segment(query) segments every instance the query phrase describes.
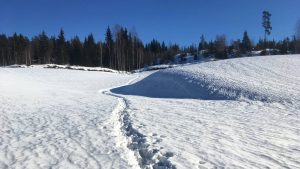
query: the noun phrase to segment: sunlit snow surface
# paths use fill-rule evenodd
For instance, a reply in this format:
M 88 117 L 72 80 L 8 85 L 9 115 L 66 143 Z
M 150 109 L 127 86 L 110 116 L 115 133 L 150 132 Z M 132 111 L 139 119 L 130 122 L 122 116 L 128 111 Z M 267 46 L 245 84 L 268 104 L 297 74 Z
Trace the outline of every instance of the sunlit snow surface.
M 130 168 L 127 161 L 123 159 L 121 150 L 117 149 L 112 132 L 114 126 L 110 121 L 111 113 L 117 104 L 117 99 L 113 97 L 101 94 L 97 90 L 120 85 L 125 83 L 134 77 L 131 75 L 119 74 L 115 73 L 93 72 L 70 70 L 63 70 L 45 69 L 41 67 L 35 67 L 33 68 L 0 68 L 0 168 L 29 168 L 33 169 L 44 168 Z
M 125 74 L 58 69 L 45 69 L 40 66 L 28 68 L 0 68 L 0 168 L 135 168 L 144 167 L 163 168 L 167 166 L 179 168 L 202 168 L 287 168 L 296 169 L 300 167 L 300 56 L 295 54 L 290 56 L 274 56 L 243 58 L 194 64 L 168 69 L 129 75 Z
M 128 110 L 135 128 L 146 135 L 148 142 L 152 147 L 175 154 L 169 160 L 179 168 L 279 168 L 300 168 L 300 56 L 293 56 L 271 56 L 235 59 L 212 62 L 192 65 L 159 71 L 149 75 L 132 85 L 126 86 L 112 90 L 112 92 L 124 95 L 129 103 Z

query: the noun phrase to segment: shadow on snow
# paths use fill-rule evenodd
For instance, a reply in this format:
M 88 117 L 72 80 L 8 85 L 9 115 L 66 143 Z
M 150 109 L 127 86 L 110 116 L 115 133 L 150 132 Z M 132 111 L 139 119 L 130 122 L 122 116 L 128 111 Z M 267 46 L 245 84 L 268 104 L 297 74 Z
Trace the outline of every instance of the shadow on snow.
M 120 88 L 111 89 L 111 92 L 116 94 L 141 96 L 153 98 L 163 98 L 186 99 L 191 99 L 214 100 L 235 100 L 235 97 L 229 97 L 221 94 L 217 91 L 212 90 L 209 86 L 209 84 L 204 84 L 207 82 L 201 80 L 196 82 L 188 81 L 185 76 L 178 74 L 178 75 L 163 71 L 159 71 L 152 74 L 143 79 L 142 80 L 130 85 L 119 87 Z

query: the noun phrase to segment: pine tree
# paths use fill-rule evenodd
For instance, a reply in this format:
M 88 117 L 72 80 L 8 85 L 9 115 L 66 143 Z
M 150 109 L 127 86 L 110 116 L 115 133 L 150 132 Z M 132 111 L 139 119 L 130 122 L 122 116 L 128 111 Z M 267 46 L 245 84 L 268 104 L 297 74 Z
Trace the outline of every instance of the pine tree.
M 68 64 L 69 59 L 68 58 L 68 54 L 67 50 L 66 41 L 64 36 L 64 32 L 63 29 L 61 29 L 57 40 L 56 53 L 56 63 L 59 64 Z
M 262 26 L 263 26 L 265 34 L 264 35 L 264 41 L 266 44 L 267 40 L 267 35 L 270 35 L 271 34 L 271 30 L 272 30 L 270 18 L 271 16 L 270 12 L 266 11 L 263 11 L 263 19 L 262 17 L 263 21 Z M 265 47 L 267 47 L 266 45 Z
M 9 43 L 8 45 L 8 39 L 6 35 L 0 35 L 0 66 L 4 66 L 8 64 L 7 62 L 7 58 L 8 54 L 7 53 Z
M 104 64 L 104 65 L 108 65 L 109 68 L 114 68 L 113 61 L 113 50 L 114 44 L 111 31 L 109 26 L 106 31 L 105 40 L 105 56 L 103 60 Z
M 215 57 L 219 59 L 224 59 L 228 58 L 227 53 L 226 40 L 226 36 L 224 35 L 219 35 L 216 37 L 215 44 Z
M 71 47 L 72 49 L 70 55 L 70 61 L 69 61 L 71 65 L 80 65 L 84 62 L 83 55 L 83 47 L 81 42 L 78 36 L 75 36 L 71 41 Z
M 38 62 L 37 63 L 39 64 L 46 63 L 50 60 L 49 58 L 50 56 L 48 50 L 49 52 L 49 39 L 47 35 L 46 35 L 44 31 L 38 36 L 39 50 Z
M 243 35 L 243 37 L 241 45 L 241 51 L 244 55 L 245 54 L 251 51 L 252 47 L 250 39 L 246 30 Z
M 96 44 L 94 38 L 92 34 L 91 34 L 85 39 L 83 47 L 84 49 L 84 59 L 85 57 L 84 65 L 89 66 L 98 66 L 98 62 L 99 63 L 97 59 L 97 51 Z
M 237 40 L 233 41 L 232 40 L 231 45 L 228 50 L 230 54 L 234 57 L 240 57 L 241 55 L 241 45 L 242 47 L 240 39 Z
M 299 54 L 300 52 L 300 19 L 297 23 L 296 27 L 295 38 L 295 53 Z
M 201 52 L 201 50 L 203 54 L 203 50 L 206 50 L 208 45 L 207 46 L 207 41 L 206 43 L 204 35 L 201 35 L 200 40 L 198 47 L 198 51 Z

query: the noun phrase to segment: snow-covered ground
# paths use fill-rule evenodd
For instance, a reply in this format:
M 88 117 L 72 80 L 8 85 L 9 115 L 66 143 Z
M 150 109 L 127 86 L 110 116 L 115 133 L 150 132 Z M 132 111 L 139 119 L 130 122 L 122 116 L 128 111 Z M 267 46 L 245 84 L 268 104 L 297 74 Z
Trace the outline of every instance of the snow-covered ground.
M 0 68 L 0 168 L 29 168 L 33 169 L 44 168 L 131 168 L 127 160 L 122 157 L 124 153 L 115 146 L 116 142 L 114 138 L 114 126 L 111 120 L 111 113 L 115 108 L 119 101 L 114 97 L 101 94 L 98 90 L 120 85 L 125 83 L 134 77 L 134 75 L 112 73 L 46 69 L 40 67 L 22 68 Z
M 244 58 L 218 61 L 192 65 L 163 70 L 150 74 L 145 74 L 141 80 L 131 85 L 113 89 L 112 93 L 125 95 L 128 105 L 127 112 L 135 129 L 140 133 L 143 133 L 150 150 L 156 149 L 163 153 L 168 151 L 170 162 L 178 168 L 296 168 L 300 168 L 300 56 L 275 56 Z
M 59 69 L 44 69 L 41 65 L 27 68 L 0 68 L 0 168 L 137 168 L 188 168 L 300 168 L 300 55 L 294 55 L 290 56 L 271 56 L 244 58 L 217 61 L 179 66 L 169 69 L 131 74 L 126 74 Z

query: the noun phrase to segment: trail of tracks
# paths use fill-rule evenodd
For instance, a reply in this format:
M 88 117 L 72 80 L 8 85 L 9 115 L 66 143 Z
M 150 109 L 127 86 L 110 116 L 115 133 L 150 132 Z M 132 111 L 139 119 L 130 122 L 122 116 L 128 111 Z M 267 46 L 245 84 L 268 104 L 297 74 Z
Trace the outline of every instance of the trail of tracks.
M 121 157 L 122 153 L 116 148 L 114 139 L 110 133 L 114 133 L 113 126 L 110 122 L 111 114 L 117 101 L 114 97 L 102 95 L 97 92 L 99 88 L 105 88 L 122 84 L 132 78 L 131 76 L 107 73 L 61 70 L 51 70 L 40 68 L 30 68 L 26 69 L 0 69 L 0 169 L 11 168 L 30 168 L 51 168 L 55 169 L 64 168 L 84 169 L 117 168 L 131 168 L 125 159 Z
M 134 168 L 151 168 L 156 169 L 160 168 L 169 169 L 173 169 L 177 168 L 168 160 L 169 157 L 160 152 L 160 150 L 149 147 L 151 146 L 147 142 L 146 136 L 141 133 L 136 129 L 133 126 L 130 116 L 129 112 L 127 110 L 129 107 L 129 101 L 123 96 L 110 92 L 110 89 L 100 90 L 101 93 L 112 96 L 118 98 L 118 102 L 117 105 L 112 113 L 111 121 L 114 125 L 114 133 L 116 140 L 117 146 L 122 149 L 126 157 L 122 157 L 127 159 L 129 164 Z M 138 75 L 133 79 L 123 86 L 132 84 L 135 81 L 141 77 Z

